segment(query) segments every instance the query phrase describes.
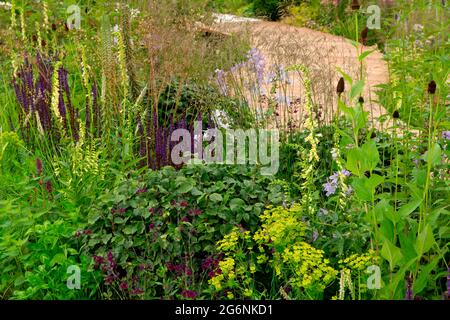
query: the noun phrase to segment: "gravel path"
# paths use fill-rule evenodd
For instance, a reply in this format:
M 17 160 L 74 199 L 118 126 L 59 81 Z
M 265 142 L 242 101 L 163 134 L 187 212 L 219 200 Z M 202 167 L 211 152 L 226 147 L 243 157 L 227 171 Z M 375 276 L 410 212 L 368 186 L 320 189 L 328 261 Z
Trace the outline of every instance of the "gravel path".
M 277 66 L 288 66 L 296 64 L 305 64 L 311 70 L 315 102 L 321 107 L 325 118 L 331 119 L 332 114 L 329 110 L 336 111 L 336 85 L 340 75 L 337 71 L 336 67 L 340 68 L 355 79 L 359 76 L 360 65 L 357 58 L 359 52 L 344 38 L 306 28 L 296 27 L 277 22 L 271 22 L 255 19 L 242 18 L 230 15 L 221 15 L 217 14 L 215 28 L 224 32 L 231 33 L 247 33 L 250 38 L 251 45 L 259 50 L 266 61 L 266 67 Z M 387 65 L 381 52 L 376 50 L 366 58 L 363 68 L 363 73 L 366 80 L 366 86 L 364 94 L 365 107 L 374 119 L 385 112 L 375 103 L 376 96 L 375 91 L 377 85 L 389 82 Z M 287 89 L 287 94 L 293 99 L 302 96 L 302 88 L 298 84 Z M 377 49 L 369 47 L 363 47 L 364 51 Z

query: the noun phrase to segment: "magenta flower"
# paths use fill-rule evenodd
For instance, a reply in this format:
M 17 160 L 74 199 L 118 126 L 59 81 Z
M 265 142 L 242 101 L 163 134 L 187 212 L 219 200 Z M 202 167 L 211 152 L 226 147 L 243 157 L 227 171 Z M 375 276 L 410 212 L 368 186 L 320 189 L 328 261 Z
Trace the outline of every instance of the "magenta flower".
M 184 298 L 191 299 L 195 299 L 198 295 L 195 291 L 189 290 L 184 290 L 181 294 Z
M 143 290 L 139 288 L 136 288 L 132 290 L 131 293 L 133 295 L 140 295 L 144 293 L 144 292 Z
M 104 260 L 104 258 L 100 256 L 94 255 L 93 258 L 96 267 L 101 266 L 99 265 L 103 264 Z
M 182 207 L 187 207 L 189 205 L 187 201 L 183 200 L 181 201 L 180 201 L 179 205 Z
M 83 232 L 85 235 L 91 235 L 92 234 L 92 230 L 88 229 Z
M 155 225 L 154 223 L 150 223 L 149 225 L 149 229 L 151 230 L 154 229 Z
M 37 174 L 40 176 L 42 174 L 43 170 L 43 166 L 42 162 L 40 158 L 36 158 L 36 164 Z
M 139 195 L 147 192 L 148 190 L 145 188 L 139 188 L 136 192 L 137 195 Z
M 51 180 L 48 180 L 46 183 L 46 189 L 49 194 L 51 194 L 53 191 L 52 184 Z
M 120 288 L 123 290 L 127 290 L 128 288 L 128 283 L 124 282 L 123 281 L 120 285 Z
M 202 211 L 200 209 L 196 208 L 197 209 L 190 209 L 188 212 L 189 215 L 193 216 L 197 216 L 201 215 Z
M 185 216 L 181 218 L 181 221 L 189 223 L 187 222 L 190 222 L 189 218 Z

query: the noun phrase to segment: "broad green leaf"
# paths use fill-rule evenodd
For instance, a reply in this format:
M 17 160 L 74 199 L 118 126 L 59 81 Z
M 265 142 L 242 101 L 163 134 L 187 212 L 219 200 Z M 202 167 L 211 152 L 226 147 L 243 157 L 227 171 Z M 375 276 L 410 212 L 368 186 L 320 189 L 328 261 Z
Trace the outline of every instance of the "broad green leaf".
M 346 73 L 340 68 L 338 67 L 336 67 L 337 70 L 342 76 L 345 80 L 346 81 L 351 85 L 353 84 L 353 79 Z
M 234 211 L 238 210 L 244 207 L 245 203 L 242 199 L 238 198 L 234 198 L 230 201 L 229 205 L 231 210 Z
M 403 233 L 403 232 L 399 233 L 399 239 L 402 252 L 403 253 L 406 260 L 407 261 L 415 260 L 417 257 L 417 253 L 414 247 L 415 243 L 415 233 L 414 233 L 410 231 L 408 234 Z
M 62 265 L 66 260 L 66 256 L 64 254 L 60 253 L 54 256 L 50 262 L 50 266 L 54 266 L 56 264 Z
M 440 259 L 439 259 L 434 258 L 429 264 L 420 267 L 420 271 L 418 276 L 416 280 L 414 281 L 413 286 L 413 291 L 416 295 L 420 293 L 424 290 L 426 286 L 428 281 L 431 280 L 430 277 L 432 271 L 436 266 Z
M 359 80 L 351 87 L 350 98 L 351 100 L 355 99 L 355 98 L 360 96 L 363 89 L 364 89 L 365 81 L 363 80 Z
M 212 202 L 221 202 L 223 199 L 221 195 L 217 193 L 214 193 L 210 195 L 209 198 Z
M 183 194 L 188 192 L 192 190 L 193 188 L 193 183 L 190 181 L 186 180 L 178 185 L 178 193 Z
M 371 201 L 372 196 L 370 192 L 367 188 L 365 183 L 367 179 L 367 178 L 363 176 L 364 177 L 353 179 L 352 184 L 352 186 L 358 198 L 365 201 Z M 352 172 L 354 172 L 353 169 Z
M 405 218 L 411 214 L 415 209 L 419 207 L 423 200 L 424 199 L 417 199 L 419 200 L 414 200 L 404 205 L 399 209 L 397 213 L 401 218 Z
M 431 150 L 427 151 L 424 155 L 423 158 L 427 163 L 431 163 L 432 166 L 434 166 L 440 163 L 441 161 L 442 152 L 441 148 L 439 144 L 435 143 L 432 147 Z
M 391 272 L 392 271 L 396 265 L 400 262 L 403 257 L 400 248 L 396 247 L 392 242 L 385 238 L 381 252 L 382 257 L 386 259 L 389 263 L 390 267 Z
M 430 225 L 428 223 L 419 234 L 416 240 L 415 248 L 420 257 L 421 256 L 429 251 L 434 244 L 435 243 L 435 239 L 433 235 L 433 231 Z
M 362 153 L 364 154 L 364 158 L 367 165 L 364 169 L 367 169 L 364 171 L 370 171 L 374 170 L 377 166 L 380 160 L 379 154 L 375 141 L 371 140 L 370 141 L 365 143 L 361 148 Z
M 135 225 L 129 225 L 127 226 L 123 229 L 123 232 L 128 235 L 134 234 L 137 230 L 137 226 Z
M 369 50 L 367 51 L 366 51 L 359 55 L 358 60 L 361 61 L 363 60 L 372 53 L 376 51 L 374 50 Z

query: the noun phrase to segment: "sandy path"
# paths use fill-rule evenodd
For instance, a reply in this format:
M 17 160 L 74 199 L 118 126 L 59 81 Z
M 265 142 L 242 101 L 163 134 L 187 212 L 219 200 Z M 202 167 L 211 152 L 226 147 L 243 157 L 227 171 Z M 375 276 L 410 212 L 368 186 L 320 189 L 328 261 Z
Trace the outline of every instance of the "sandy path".
M 234 21 L 232 16 L 218 16 L 215 27 L 229 33 L 247 33 L 253 47 L 258 48 L 265 60 L 267 70 L 279 66 L 285 67 L 296 64 L 304 64 L 311 70 L 314 95 L 314 102 L 318 105 L 325 120 L 330 119 L 336 107 L 336 85 L 340 75 L 337 71 L 336 67 L 340 68 L 355 79 L 359 77 L 360 66 L 358 60 L 358 51 L 344 38 L 305 28 L 296 27 L 276 22 L 269 22 L 260 20 L 236 18 Z M 366 87 L 363 95 L 366 102 L 364 107 L 370 112 L 372 120 L 385 112 L 376 103 L 376 86 L 389 81 L 387 65 L 381 52 L 375 51 L 366 58 L 363 68 L 363 73 L 366 80 Z M 283 88 L 283 92 L 289 97 L 289 102 L 303 96 L 303 89 L 299 81 L 293 78 L 287 86 Z M 364 51 L 376 49 L 369 47 L 363 47 Z M 301 112 L 296 114 L 301 122 Z

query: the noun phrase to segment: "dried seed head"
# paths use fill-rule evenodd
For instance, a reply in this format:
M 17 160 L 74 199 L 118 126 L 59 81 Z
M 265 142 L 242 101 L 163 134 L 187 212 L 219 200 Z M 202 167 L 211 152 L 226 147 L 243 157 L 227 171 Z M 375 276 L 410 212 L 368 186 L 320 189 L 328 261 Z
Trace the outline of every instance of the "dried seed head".
M 56 31 L 57 29 L 57 27 L 55 23 L 52 23 L 51 27 L 53 31 Z
M 431 94 L 435 94 L 437 86 L 435 81 L 433 80 L 429 82 L 428 87 L 428 93 Z
M 365 44 L 367 43 L 368 31 L 369 30 L 368 27 L 366 27 L 362 30 L 361 35 L 361 43 Z
M 392 115 L 394 119 L 396 119 L 400 118 L 399 112 L 396 110 L 392 113 L 394 114 Z
M 351 5 L 351 9 L 354 10 L 358 10 L 360 9 L 360 5 L 358 0 L 353 0 Z
M 358 100 L 359 103 L 362 104 L 365 102 L 363 97 L 361 95 Z
M 339 95 L 343 93 L 345 89 L 345 83 L 344 78 L 341 77 L 339 80 L 337 85 L 337 89 L 336 90 Z
M 377 137 L 376 133 L 373 131 L 371 134 L 371 139 L 373 139 Z

